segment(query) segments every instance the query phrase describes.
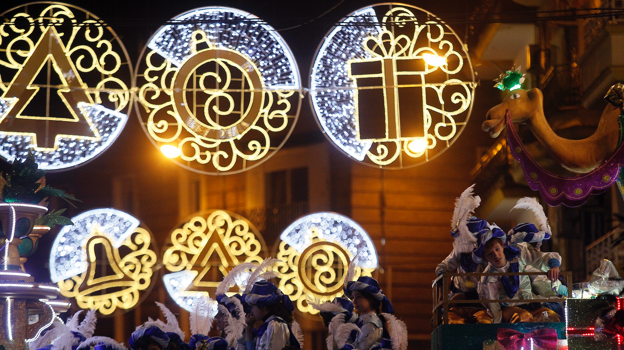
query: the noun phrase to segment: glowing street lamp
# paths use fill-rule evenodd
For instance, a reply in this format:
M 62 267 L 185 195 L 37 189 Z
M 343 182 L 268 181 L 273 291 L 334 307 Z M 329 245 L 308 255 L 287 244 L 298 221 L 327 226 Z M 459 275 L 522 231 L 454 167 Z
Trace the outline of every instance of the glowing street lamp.
M 181 153 L 180 149 L 172 145 L 164 145 L 160 147 L 161 152 L 168 158 L 177 158 Z
M 446 58 L 438 56 L 434 54 L 425 53 L 422 56 L 424 60 L 427 64 L 432 66 L 439 67 L 444 65 L 447 64 Z
M 428 144 L 427 139 L 423 138 L 418 138 L 408 143 L 408 148 L 412 153 L 416 154 L 423 153 L 427 148 Z

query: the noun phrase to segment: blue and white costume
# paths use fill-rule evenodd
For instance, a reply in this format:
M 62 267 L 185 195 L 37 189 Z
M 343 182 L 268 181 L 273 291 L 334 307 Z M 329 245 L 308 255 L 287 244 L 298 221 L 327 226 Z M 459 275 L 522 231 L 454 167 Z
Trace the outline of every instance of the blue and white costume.
M 297 348 L 301 348 L 300 344 L 296 337 L 291 330 L 291 327 L 280 317 L 273 315 L 266 315 L 264 322 L 259 328 L 253 341 L 246 342 L 247 350 L 281 350 L 287 346 L 292 346 Z M 254 283 L 249 293 L 243 296 L 244 301 L 251 306 L 255 305 L 259 307 L 271 307 L 281 302 L 291 313 L 294 309 L 292 302 L 288 296 L 283 294 L 273 283 L 266 281 L 260 281 Z

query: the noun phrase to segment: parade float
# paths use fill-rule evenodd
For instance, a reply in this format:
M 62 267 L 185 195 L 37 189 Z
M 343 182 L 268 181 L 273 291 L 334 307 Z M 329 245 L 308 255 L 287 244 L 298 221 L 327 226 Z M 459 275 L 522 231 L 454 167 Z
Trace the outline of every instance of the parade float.
M 26 159 L 14 161 L 10 173 L 5 174 L 0 181 L 2 196 L 0 206 L 2 256 L 0 260 L 0 302 L 3 318 L 0 334 L 0 343 L 8 350 L 22 350 L 25 345 L 37 339 L 43 330 L 50 326 L 55 318 L 56 311 L 67 311 L 68 305 L 62 302 L 56 303 L 52 301 L 59 295 L 59 288 L 49 283 L 36 283 L 34 279 L 23 267 L 29 256 L 35 253 L 39 239 L 53 227 L 57 225 L 71 225 L 72 221 L 61 215 L 65 209 L 48 211 L 48 198 L 55 197 L 73 201 L 77 199 L 61 190 L 55 189 L 46 184 L 45 171 L 39 169 L 33 155 L 29 154 Z

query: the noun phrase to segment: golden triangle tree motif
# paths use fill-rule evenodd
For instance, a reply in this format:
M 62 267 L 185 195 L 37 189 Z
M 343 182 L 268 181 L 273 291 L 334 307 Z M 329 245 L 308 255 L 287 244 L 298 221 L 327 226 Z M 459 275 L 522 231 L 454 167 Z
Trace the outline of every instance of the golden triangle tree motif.
M 201 252 L 195 255 L 189 263 L 191 269 L 199 272 L 189 287 L 187 291 L 209 288 L 216 288 L 220 282 L 222 278 L 217 278 L 212 281 L 202 281 L 211 268 L 217 266 L 223 277 L 227 276 L 230 270 L 239 263 L 238 259 L 231 254 L 229 249 L 224 244 L 222 235 L 215 230 L 209 236 Z M 218 264 L 211 264 L 213 254 L 218 254 Z
M 33 142 L 36 149 L 45 149 L 56 148 L 56 139 L 62 136 L 88 138 L 96 141 L 100 139 L 97 129 L 91 126 L 90 121 L 80 112 L 79 103 L 94 104 L 91 98 L 86 91 L 87 87 L 82 81 L 75 66 L 68 55 L 56 29 L 51 25 L 45 31 L 3 95 L 3 99 L 17 99 L 13 106 L 0 117 L 0 132 L 33 135 Z M 31 85 L 48 60 L 63 84 L 58 90 L 58 94 L 71 114 L 72 119 L 64 119 L 47 116 L 30 116 L 22 115 L 25 108 L 39 91 L 40 87 Z M 51 84 L 48 80 L 47 85 Z

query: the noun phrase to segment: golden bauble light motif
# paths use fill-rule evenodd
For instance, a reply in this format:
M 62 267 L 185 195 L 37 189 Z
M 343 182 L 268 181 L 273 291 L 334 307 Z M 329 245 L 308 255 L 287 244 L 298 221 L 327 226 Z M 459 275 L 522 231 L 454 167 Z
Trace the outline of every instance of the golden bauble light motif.
M 140 60 L 136 82 L 139 88 L 137 105 L 141 122 L 148 137 L 158 147 L 165 145 L 178 148 L 179 152 L 173 159 L 177 164 L 194 171 L 209 174 L 238 173 L 249 169 L 268 159 L 285 143 L 297 120 L 301 103 L 302 91 L 297 65 L 286 43 L 274 29 L 253 15 L 240 10 L 224 7 L 205 7 L 186 12 L 172 19 L 182 24 L 167 24 L 157 31 L 148 43 Z M 192 28 L 186 22 L 194 22 Z
M 359 275 L 370 276 L 377 266 L 377 255 L 374 246 L 367 233 L 356 223 L 350 219 L 341 215 L 333 213 L 314 213 L 299 219 L 292 224 L 281 234 L 277 257 L 283 262 L 276 264 L 275 270 L 279 272 L 279 287 L 296 305 L 301 312 L 313 314 L 319 313 L 308 302 L 308 298 L 324 301 L 331 301 L 334 297 L 343 296 L 344 278 L 352 259 L 357 255 L 356 279 Z

